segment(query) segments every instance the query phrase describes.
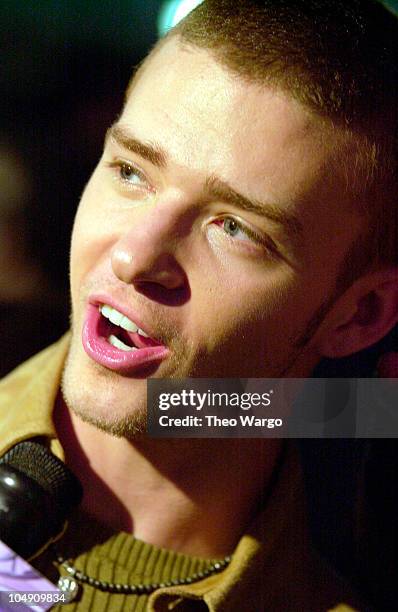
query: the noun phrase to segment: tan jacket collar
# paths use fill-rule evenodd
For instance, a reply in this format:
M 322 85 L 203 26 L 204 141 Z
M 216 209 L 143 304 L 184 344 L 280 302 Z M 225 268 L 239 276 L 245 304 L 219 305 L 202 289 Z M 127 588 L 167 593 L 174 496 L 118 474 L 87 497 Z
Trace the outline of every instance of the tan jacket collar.
M 60 341 L 46 349 L 23 364 L 2 380 L 0 384 L 0 456 L 4 454 L 10 447 L 21 441 L 38 436 L 44 436 L 52 439 L 51 448 L 59 457 L 63 458 L 62 450 L 56 438 L 56 434 L 52 419 L 52 414 L 56 397 L 59 389 L 63 368 L 69 345 L 70 334 L 68 332 Z

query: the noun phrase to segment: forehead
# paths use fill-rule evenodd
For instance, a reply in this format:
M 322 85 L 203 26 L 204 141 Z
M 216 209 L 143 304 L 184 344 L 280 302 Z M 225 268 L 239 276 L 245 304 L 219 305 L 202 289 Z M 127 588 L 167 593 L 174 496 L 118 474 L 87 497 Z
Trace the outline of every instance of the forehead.
M 206 50 L 183 45 L 176 36 L 168 41 L 150 58 L 133 85 L 122 118 L 123 122 L 132 123 L 139 136 L 146 139 L 155 138 L 174 158 L 177 163 L 187 164 L 196 169 L 224 174 L 246 170 L 244 180 L 259 179 L 260 174 L 266 184 L 268 176 L 276 178 L 288 166 L 302 157 L 303 149 L 307 150 L 305 171 L 307 175 L 319 168 L 321 154 L 325 153 L 324 136 L 320 129 L 320 121 L 290 97 L 274 89 L 256 85 L 232 74 L 217 61 Z M 285 164 L 280 164 L 279 154 L 283 154 Z M 301 180 L 296 171 L 295 183 Z

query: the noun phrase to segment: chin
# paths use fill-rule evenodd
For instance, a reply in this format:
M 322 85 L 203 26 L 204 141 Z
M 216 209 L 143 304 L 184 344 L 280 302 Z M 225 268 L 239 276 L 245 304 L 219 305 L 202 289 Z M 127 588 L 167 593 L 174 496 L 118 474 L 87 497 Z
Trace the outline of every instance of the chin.
M 95 414 L 85 410 L 80 411 L 79 409 L 72 408 L 73 412 L 84 422 L 89 424 L 107 434 L 116 438 L 135 439 L 140 438 L 146 435 L 147 428 L 146 409 L 141 412 L 138 410 L 132 414 L 128 414 L 124 416 L 111 418 L 107 415 L 103 416 L 96 411 Z
M 119 437 L 136 437 L 146 432 L 147 421 L 146 416 L 146 380 L 126 378 L 105 369 L 92 362 L 84 353 L 72 345 L 66 362 L 62 380 L 62 392 L 65 403 L 72 412 L 84 421 L 111 435 Z

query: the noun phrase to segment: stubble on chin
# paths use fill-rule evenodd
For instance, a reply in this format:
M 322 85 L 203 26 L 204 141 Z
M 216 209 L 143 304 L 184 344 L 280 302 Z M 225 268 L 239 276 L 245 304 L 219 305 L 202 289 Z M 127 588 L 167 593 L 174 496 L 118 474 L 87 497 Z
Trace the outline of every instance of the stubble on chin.
M 116 374 L 94 364 L 90 364 L 90 370 L 85 378 L 78 367 L 77 348 L 73 340 L 66 360 L 61 382 L 61 390 L 64 401 L 69 410 L 83 421 L 112 436 L 133 439 L 139 437 L 146 433 L 147 421 L 146 398 L 136 400 L 133 407 L 129 402 L 129 397 L 125 401 L 125 405 L 114 406 L 114 398 L 118 383 Z

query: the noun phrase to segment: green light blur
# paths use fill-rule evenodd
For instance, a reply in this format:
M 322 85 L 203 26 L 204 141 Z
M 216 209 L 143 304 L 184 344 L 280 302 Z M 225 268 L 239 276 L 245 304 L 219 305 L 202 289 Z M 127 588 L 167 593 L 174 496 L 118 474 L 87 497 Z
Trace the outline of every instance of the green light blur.
M 204 0 L 169 0 L 164 2 L 159 13 L 157 22 L 159 37 L 163 36 L 168 30 L 174 26 Z

